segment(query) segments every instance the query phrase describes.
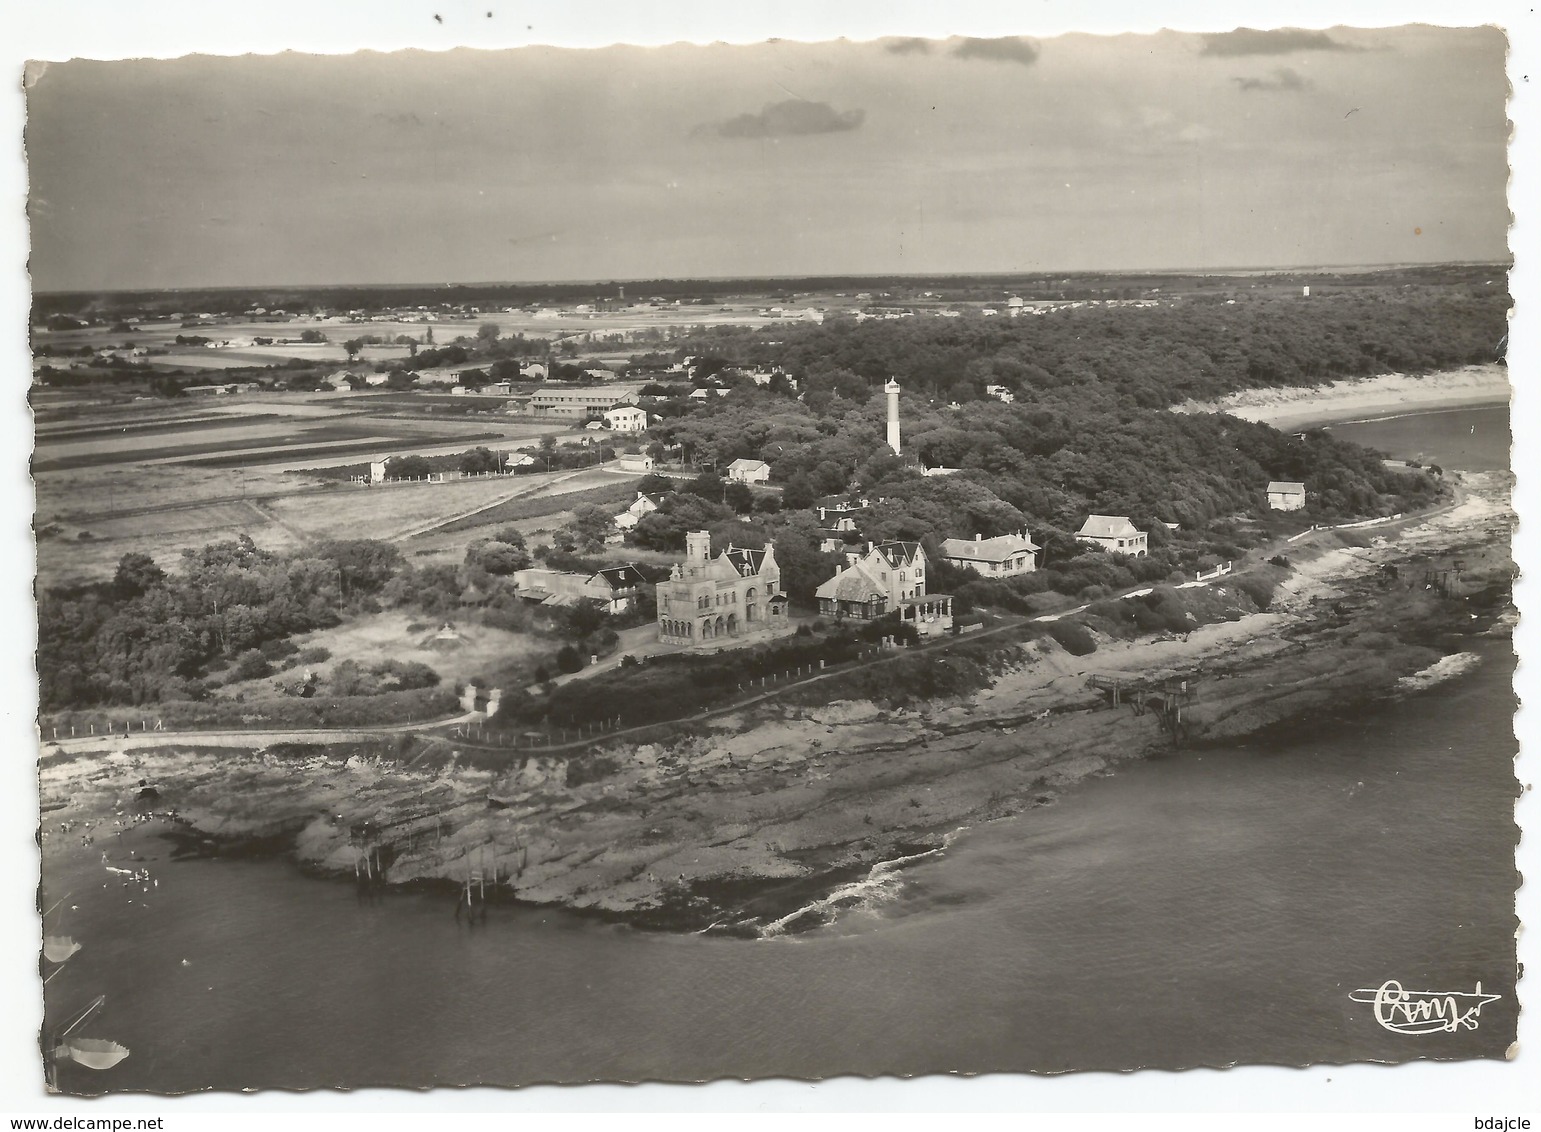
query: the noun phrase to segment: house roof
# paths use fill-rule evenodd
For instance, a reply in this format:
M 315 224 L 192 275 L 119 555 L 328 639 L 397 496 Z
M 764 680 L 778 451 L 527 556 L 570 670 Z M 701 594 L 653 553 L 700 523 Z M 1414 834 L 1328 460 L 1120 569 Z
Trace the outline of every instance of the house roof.
M 767 552 L 763 549 L 757 550 L 730 546 L 724 553 L 722 557 L 726 557 L 740 576 L 744 575 L 747 567 L 747 572 L 758 575 L 762 572 Z
M 1034 552 L 1041 549 L 1028 538 L 1017 534 L 1008 534 L 987 539 L 966 540 L 949 538 L 943 541 L 942 550 L 945 557 L 984 561 L 1002 561 L 1024 552 Z
M 1290 481 L 1271 481 L 1266 489 L 1269 494 L 1279 493 L 1288 494 L 1305 494 L 1305 488 L 1303 483 Z
M 816 598 L 864 602 L 876 597 L 887 598 L 889 589 L 874 576 L 864 562 L 859 561 L 855 564 L 841 569 L 830 579 L 818 587 L 815 593 Z
M 760 460 L 745 458 L 735 459 L 728 467 L 728 470 L 751 471 L 769 467 L 764 461 Z
M 880 555 L 894 568 L 910 565 L 921 552 L 920 542 L 890 541 L 873 546 L 873 550 Z
M 593 576 L 603 580 L 613 590 L 617 590 L 630 588 L 645 584 L 646 579 L 635 565 L 628 564 L 622 566 L 602 569 Z
M 1141 534 L 1126 516 L 1090 515 L 1077 533 L 1080 536 L 1099 538 L 1132 537 Z

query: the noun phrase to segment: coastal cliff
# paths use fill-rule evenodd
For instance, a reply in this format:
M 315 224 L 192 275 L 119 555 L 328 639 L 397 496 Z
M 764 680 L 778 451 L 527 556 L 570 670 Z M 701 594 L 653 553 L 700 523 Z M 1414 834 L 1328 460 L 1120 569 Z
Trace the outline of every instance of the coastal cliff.
M 1049 804 L 1063 789 L 1125 761 L 1240 738 L 1377 697 L 1401 694 L 1446 672 L 1463 633 L 1503 630 L 1509 584 L 1507 479 L 1497 474 L 1466 477 L 1458 505 L 1403 528 L 1316 536 L 1298 551 L 1268 610 L 1162 637 L 1102 642 L 1095 653 L 1074 657 L 1048 636 L 1020 642 L 991 686 L 966 697 L 893 707 L 849 699 L 809 706 L 772 701 L 684 729 L 667 743 L 612 743 L 572 757 L 503 755 L 498 766 L 449 740 L 406 735 L 333 744 L 275 745 L 247 752 L 168 746 L 52 760 L 43 765 L 44 792 L 91 809 L 115 805 L 141 778 L 155 781 L 191 851 L 284 850 L 309 870 L 352 878 L 360 870 L 360 828 L 372 829 L 368 875 L 382 866 L 387 882 L 463 883 L 476 870 L 501 894 L 679 929 L 757 932 L 786 928 L 789 911 L 882 863 L 942 847 L 953 830 Z M 1114 704 L 1088 677 L 1157 683 L 1168 677 L 1189 679 L 1196 692 L 1176 729 L 1161 711 Z M 1459 554 L 1463 581 L 1451 594 L 1425 584 L 1427 571 Z

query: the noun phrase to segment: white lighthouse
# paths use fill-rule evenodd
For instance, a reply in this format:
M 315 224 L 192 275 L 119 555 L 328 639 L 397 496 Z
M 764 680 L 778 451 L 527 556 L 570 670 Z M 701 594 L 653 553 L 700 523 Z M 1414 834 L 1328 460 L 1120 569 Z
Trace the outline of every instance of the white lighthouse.
M 901 451 L 901 444 L 899 414 L 899 397 L 900 387 L 896 380 L 890 379 L 884 386 L 887 397 L 887 441 L 894 454 L 899 455 Z

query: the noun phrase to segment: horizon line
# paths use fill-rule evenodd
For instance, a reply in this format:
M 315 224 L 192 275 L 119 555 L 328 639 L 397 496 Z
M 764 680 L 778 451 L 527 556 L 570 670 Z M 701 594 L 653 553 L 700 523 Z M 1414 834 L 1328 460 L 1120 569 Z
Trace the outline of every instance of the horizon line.
M 33 296 L 259 290 L 310 290 L 575 286 L 689 282 L 732 283 L 835 279 L 933 279 L 1057 277 L 1168 275 L 1226 276 L 1241 273 L 1283 274 L 1356 270 L 1370 272 L 1412 268 L 1491 266 L 1511 270 L 1515 261 L 1511 253 L 1507 260 L 1481 259 L 1263 265 L 1230 265 L 1218 267 L 1181 267 L 1010 271 L 864 272 L 806 274 L 637 276 L 631 277 L 578 277 L 562 279 L 380 282 L 206 284 L 198 285 L 35 289 Z

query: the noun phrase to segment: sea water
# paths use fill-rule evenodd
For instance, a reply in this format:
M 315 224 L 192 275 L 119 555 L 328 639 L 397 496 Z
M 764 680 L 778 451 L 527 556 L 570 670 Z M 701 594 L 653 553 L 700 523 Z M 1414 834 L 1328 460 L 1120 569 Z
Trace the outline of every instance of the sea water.
M 1513 654 L 1506 639 L 1463 642 L 1467 656 L 1389 702 L 1312 721 L 1311 729 L 1244 746 L 1177 752 L 1080 785 L 1053 805 L 958 834 L 946 849 L 885 870 L 819 911 L 825 926 L 753 940 L 638 931 L 558 911 L 496 907 L 474 928 L 454 919 L 453 897 L 417 891 L 361 901 L 350 883 L 310 879 L 285 861 L 177 860 L 152 822 L 101 831 L 90 846 L 74 835 L 51 836 L 44 852 L 44 903 L 69 895 L 47 924 L 85 945 L 47 986 L 53 1023 L 101 993 L 108 1002 L 81 1033 L 121 1041 L 132 1056 L 106 1073 L 65 1065 L 60 1084 L 70 1091 L 449 1084 L 1113 1068 L 1501 1056 L 1515 1029 Z M 1393 980 L 1410 990 L 1496 993 L 1471 1028 L 1417 1036 L 1391 1032 L 1350 995 Z M 107 871 L 103 850 L 114 868 L 149 871 L 149 881 Z

